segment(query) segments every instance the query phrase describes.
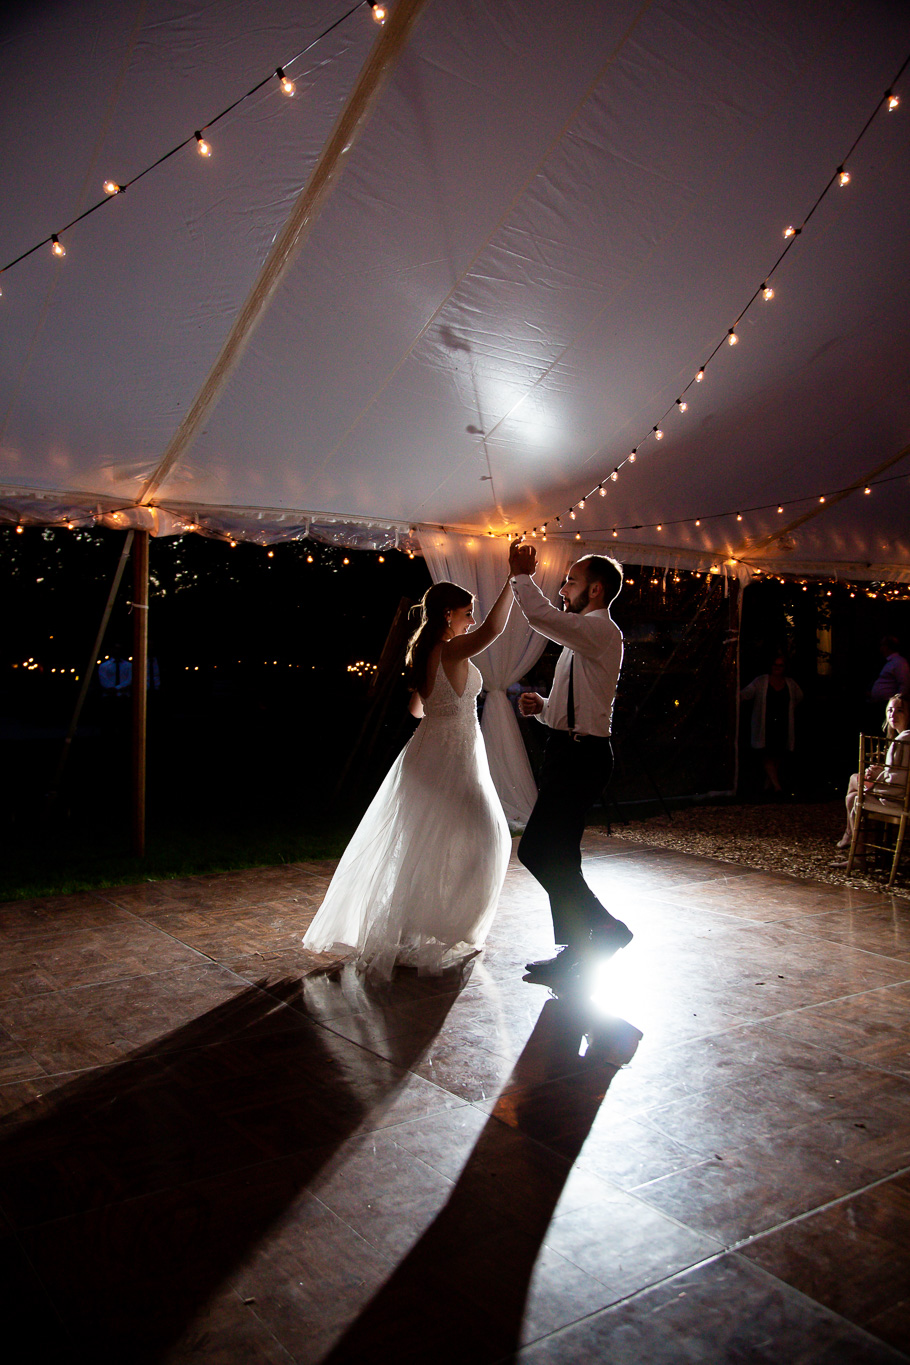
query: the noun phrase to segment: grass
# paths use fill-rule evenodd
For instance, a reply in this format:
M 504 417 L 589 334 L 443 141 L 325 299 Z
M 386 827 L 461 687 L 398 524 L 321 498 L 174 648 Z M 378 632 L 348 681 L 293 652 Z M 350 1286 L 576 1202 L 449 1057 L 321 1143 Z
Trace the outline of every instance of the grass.
M 189 817 L 152 824 L 148 831 L 146 856 L 140 860 L 131 853 L 129 829 L 118 822 L 105 822 L 101 826 L 72 821 L 52 827 L 35 826 L 19 832 L 6 851 L 0 869 L 0 901 L 50 897 L 120 885 L 230 871 L 260 866 L 338 857 L 345 847 L 354 824 L 350 815 L 284 811 L 280 816 L 240 814 L 209 820 Z

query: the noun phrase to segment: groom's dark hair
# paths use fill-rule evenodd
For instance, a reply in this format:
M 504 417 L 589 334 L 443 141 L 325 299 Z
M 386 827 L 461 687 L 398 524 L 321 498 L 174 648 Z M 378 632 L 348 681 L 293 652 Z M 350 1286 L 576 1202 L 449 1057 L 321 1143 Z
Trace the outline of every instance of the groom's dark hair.
M 577 562 L 584 566 L 588 582 L 597 581 L 603 586 L 604 605 L 609 606 L 618 595 L 623 583 L 623 570 L 619 562 L 611 557 L 598 555 L 585 555 Z

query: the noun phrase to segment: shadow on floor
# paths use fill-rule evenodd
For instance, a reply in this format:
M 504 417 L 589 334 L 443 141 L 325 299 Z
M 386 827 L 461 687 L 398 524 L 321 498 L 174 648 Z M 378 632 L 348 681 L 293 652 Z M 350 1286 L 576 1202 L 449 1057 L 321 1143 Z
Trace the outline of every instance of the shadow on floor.
M 213 1294 L 363 1120 L 392 1100 L 409 1074 L 308 1019 L 300 981 L 287 980 L 263 990 L 255 985 L 118 1064 L 82 1076 L 18 1111 L 0 1132 L 0 1263 L 13 1300 L 4 1328 L 4 1338 L 29 1340 L 28 1361 L 74 1358 L 135 1364 L 159 1360 Z M 410 1001 L 418 994 L 422 1004 L 406 1044 L 415 1063 L 440 1028 L 460 986 L 410 983 L 406 987 Z M 394 984 L 381 998 L 395 998 Z M 60 1316 L 48 1313 L 48 1297 Z
M 324 1360 L 323 1365 L 370 1361 L 423 1362 L 473 1361 L 476 1365 L 510 1358 L 519 1345 L 528 1290 L 543 1240 L 571 1169 L 582 1148 L 615 1073 L 634 1056 L 641 1034 L 625 1021 L 597 1019 L 574 998 L 547 1000 L 533 1031 L 444 1208 L 381 1289 Z M 558 1105 L 547 1092 L 550 1081 L 561 1081 Z

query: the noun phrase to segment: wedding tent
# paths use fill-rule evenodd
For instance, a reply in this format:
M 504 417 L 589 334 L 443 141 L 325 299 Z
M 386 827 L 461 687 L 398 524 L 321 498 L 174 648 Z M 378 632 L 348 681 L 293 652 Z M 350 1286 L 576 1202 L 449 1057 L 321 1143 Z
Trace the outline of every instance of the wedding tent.
M 303 534 L 371 548 L 399 544 L 439 557 L 442 543 L 501 564 L 507 535 L 537 536 L 555 577 L 577 549 L 608 545 L 625 561 L 748 575 L 756 569 L 909 581 L 910 357 L 910 8 L 882 0 L 795 4 L 777 0 L 396 0 L 382 26 L 369 3 L 217 0 L 201 8 L 179 0 L 52 0 L 8 9 L 1 42 L 3 219 L 0 228 L 0 518 L 25 524 L 104 524 L 170 534 L 188 529 L 269 543 Z

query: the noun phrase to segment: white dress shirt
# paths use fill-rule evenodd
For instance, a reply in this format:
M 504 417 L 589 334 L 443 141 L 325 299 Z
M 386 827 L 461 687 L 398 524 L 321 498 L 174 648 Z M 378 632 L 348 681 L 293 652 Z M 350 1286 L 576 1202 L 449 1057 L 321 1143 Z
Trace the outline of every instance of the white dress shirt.
M 556 730 L 568 730 L 567 706 L 570 661 L 574 653 L 573 687 L 576 733 L 610 737 L 615 693 L 623 657 L 623 639 L 621 631 L 611 618 L 608 607 L 582 613 L 567 612 L 554 607 L 527 574 L 512 577 L 513 594 L 528 622 L 534 630 L 565 647 L 557 662 L 550 694 L 538 719 Z

